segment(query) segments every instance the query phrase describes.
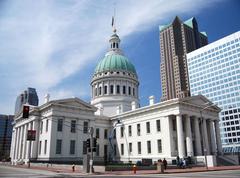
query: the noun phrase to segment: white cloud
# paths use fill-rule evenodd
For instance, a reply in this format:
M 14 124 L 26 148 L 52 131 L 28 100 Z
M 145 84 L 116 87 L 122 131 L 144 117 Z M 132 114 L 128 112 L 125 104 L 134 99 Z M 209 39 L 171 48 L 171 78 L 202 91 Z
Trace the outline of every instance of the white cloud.
M 89 1 L 85 0 L 81 1 L 75 0 L 56 1 L 40 0 L 36 1 L 26 0 L 17 0 L 13 1 L 6 1 L 1 9 L 0 18 L 0 81 L 4 86 L 0 95 L 1 100 L 0 105 L 4 112 L 11 112 L 10 107 L 14 108 L 13 104 L 17 94 L 29 86 L 36 88 L 38 92 L 51 90 L 64 79 L 77 72 L 82 70 L 95 60 L 99 59 L 99 55 L 106 47 L 106 43 L 111 33 L 111 17 L 113 13 L 113 2 L 106 0 L 99 1 L 95 0 Z M 195 0 L 194 3 L 190 0 L 150 0 L 122 0 L 118 0 L 116 4 L 117 11 L 116 18 L 117 27 L 121 37 L 123 38 L 137 31 L 147 30 L 154 23 L 160 23 L 171 14 L 173 16 L 179 13 L 188 13 L 199 10 L 218 1 L 207 1 Z M 53 92 L 54 98 L 72 95 L 75 94 L 70 91 L 62 91 L 59 88 L 59 92 Z M 83 71 L 79 77 L 86 76 Z M 81 93 L 89 95 L 89 91 Z M 5 103 L 9 104 L 7 107 Z

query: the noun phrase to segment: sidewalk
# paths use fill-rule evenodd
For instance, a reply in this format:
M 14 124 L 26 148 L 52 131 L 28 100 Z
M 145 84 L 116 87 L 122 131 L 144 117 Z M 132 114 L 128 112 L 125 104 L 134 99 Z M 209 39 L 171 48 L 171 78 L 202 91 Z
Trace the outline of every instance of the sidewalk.
M 208 168 L 208 170 L 204 167 L 197 167 L 182 169 L 169 169 L 165 170 L 163 174 L 185 173 L 198 172 L 213 171 L 232 170 L 240 170 L 240 166 L 221 166 L 217 167 L 214 167 Z M 57 167 L 45 166 L 39 166 L 33 165 L 29 168 L 31 169 L 44 170 L 51 171 L 57 173 L 67 174 L 82 175 L 88 175 L 88 173 L 84 173 L 80 170 L 80 166 L 76 165 L 74 173 L 71 166 L 62 167 L 62 166 Z M 101 175 L 105 175 L 103 174 L 110 175 L 134 175 L 133 171 L 107 171 L 105 172 L 96 172 L 93 174 Z M 137 170 L 136 175 L 153 174 L 161 174 L 159 171 L 155 170 Z M 5 165 L 7 166 L 23 168 L 27 168 L 27 165 L 19 165 L 15 166 L 9 165 Z

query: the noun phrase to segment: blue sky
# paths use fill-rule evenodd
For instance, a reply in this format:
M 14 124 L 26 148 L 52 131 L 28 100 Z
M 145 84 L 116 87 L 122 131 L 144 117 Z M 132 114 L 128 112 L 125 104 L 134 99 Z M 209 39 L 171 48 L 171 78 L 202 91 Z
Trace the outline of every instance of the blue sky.
M 112 33 L 111 22 L 114 3 L 116 4 L 116 23 L 118 34 L 122 40 L 121 47 L 126 55 L 136 67 L 140 82 L 140 95 L 141 105 L 147 105 L 149 95 L 154 95 L 159 102 L 161 94 L 159 65 L 160 66 L 159 34 L 158 25 L 170 23 L 177 14 L 183 20 L 187 20 L 193 16 L 197 18 L 199 29 L 207 32 L 209 39 L 209 43 L 240 30 L 240 1 L 236 0 L 162 0 L 119 0 L 114 1 L 104 0 L 40 0 L 36 1 L 32 0 L 0 0 L 0 81 L 1 85 L 0 100 L 0 114 L 13 114 L 15 101 L 18 94 L 28 87 L 33 87 L 37 89 L 40 101 L 42 104 L 45 93 L 50 93 L 52 99 L 57 99 L 75 96 L 90 102 L 90 81 L 96 65 L 103 57 L 109 46 L 108 39 Z

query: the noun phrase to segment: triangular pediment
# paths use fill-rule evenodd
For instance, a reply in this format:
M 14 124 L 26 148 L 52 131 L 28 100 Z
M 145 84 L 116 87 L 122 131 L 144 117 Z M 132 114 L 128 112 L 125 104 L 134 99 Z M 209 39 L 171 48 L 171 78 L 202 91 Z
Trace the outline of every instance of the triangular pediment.
M 198 95 L 194 96 L 181 99 L 180 101 L 186 103 L 193 104 L 191 105 L 196 105 L 200 107 L 202 107 L 211 106 L 213 110 L 214 109 L 219 110 L 221 109 L 216 105 L 213 104 L 215 103 L 213 103 L 208 99 L 204 96 L 202 95 Z
M 60 105 L 68 107 L 74 107 L 78 108 L 82 110 L 91 110 L 95 112 L 97 109 L 97 108 L 90 104 L 76 97 L 74 98 L 69 98 L 57 100 L 53 100 L 49 102 L 49 104 L 56 105 Z

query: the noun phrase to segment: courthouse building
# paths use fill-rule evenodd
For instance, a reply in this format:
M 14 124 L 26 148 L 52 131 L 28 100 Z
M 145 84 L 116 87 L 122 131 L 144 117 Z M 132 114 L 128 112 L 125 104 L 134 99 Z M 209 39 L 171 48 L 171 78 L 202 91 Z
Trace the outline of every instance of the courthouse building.
M 93 136 L 98 138 L 98 143 L 94 157 L 94 163 L 109 160 L 113 160 L 127 162 L 131 161 L 133 162 L 140 161 L 145 158 L 151 159 L 154 161 L 165 158 L 170 161 L 178 156 L 182 158 L 190 156 L 196 160 L 200 160 L 204 159 L 204 150 L 207 156 L 212 158 L 218 153 L 222 151 L 219 134 L 218 115 L 220 109 L 216 106 L 209 104 L 209 100 L 202 95 L 178 99 L 178 98 L 158 103 L 154 103 L 154 96 L 150 97 L 149 106 L 139 107 L 138 89 L 139 83 L 137 73 L 134 66 L 130 61 L 123 53 L 120 48 L 120 40 L 115 29 L 113 34 L 110 39 L 110 49 L 105 56 L 99 63 L 96 68 L 91 82 L 92 90 L 92 95 L 91 104 L 85 102 L 77 98 L 70 98 L 50 101 L 48 95 L 44 104 L 36 107 L 31 107 L 29 118 L 24 119 L 21 114 L 15 116 L 12 141 L 11 154 L 12 162 L 16 163 L 20 161 L 27 162 L 30 154 L 31 161 L 64 162 L 82 161 L 83 157 L 83 142 L 87 140 L 90 136 L 88 129 L 92 127 L 95 130 Z M 27 130 L 36 130 L 36 140 L 31 143 L 26 139 Z

